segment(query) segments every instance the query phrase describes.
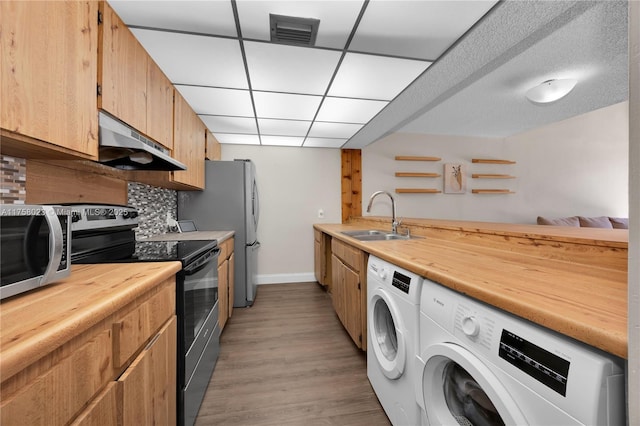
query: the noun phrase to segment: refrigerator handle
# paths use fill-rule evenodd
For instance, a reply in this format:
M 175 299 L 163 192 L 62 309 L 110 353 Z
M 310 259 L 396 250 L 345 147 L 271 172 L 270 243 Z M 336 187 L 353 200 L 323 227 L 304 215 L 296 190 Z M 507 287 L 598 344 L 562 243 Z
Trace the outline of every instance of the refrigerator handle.
M 257 233 L 257 229 L 259 218 L 259 199 L 257 185 L 257 184 L 254 178 L 253 183 L 253 190 L 252 188 L 253 196 L 252 198 L 253 202 L 253 213 L 254 229 Z

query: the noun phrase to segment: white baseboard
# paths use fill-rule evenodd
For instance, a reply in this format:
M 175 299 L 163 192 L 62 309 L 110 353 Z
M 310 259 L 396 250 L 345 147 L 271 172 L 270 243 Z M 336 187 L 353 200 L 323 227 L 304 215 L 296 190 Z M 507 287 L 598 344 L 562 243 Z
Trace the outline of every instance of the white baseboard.
M 256 279 L 257 285 L 272 284 L 292 283 L 311 282 L 316 282 L 315 274 L 312 272 L 307 273 L 279 274 L 269 274 L 257 275 Z

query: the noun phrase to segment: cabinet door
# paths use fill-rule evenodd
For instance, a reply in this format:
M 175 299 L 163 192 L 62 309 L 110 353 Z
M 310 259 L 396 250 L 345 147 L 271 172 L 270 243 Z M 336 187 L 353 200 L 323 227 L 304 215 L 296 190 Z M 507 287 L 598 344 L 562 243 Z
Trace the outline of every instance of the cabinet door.
M 229 294 L 228 269 L 229 264 L 228 260 L 224 260 L 218 267 L 218 293 L 219 299 L 218 303 L 219 307 L 219 317 L 218 319 L 221 331 L 223 329 L 228 317 Z
M 321 244 L 319 240 L 314 240 L 314 271 L 316 279 L 321 285 L 323 280 L 322 274 L 321 261 Z
M 117 417 L 118 410 L 117 403 L 117 382 L 110 382 L 106 387 L 74 421 L 70 426 L 98 426 L 117 425 L 118 422 Z
M 148 136 L 169 149 L 173 149 L 173 110 L 174 88 L 170 81 L 153 60 L 148 59 L 147 86 L 147 98 L 146 109 L 147 115 L 146 120 L 147 126 L 146 133 Z
M 206 158 L 209 160 L 221 160 L 221 146 L 215 137 L 211 132 L 207 131 L 206 134 Z
M 362 339 L 361 334 L 362 330 L 361 299 L 360 281 L 359 274 L 354 271 L 343 263 L 338 257 L 332 254 L 332 265 L 333 287 L 332 299 L 334 308 L 341 322 L 349 334 L 356 345 L 360 348 L 362 347 Z
M 345 317 L 344 324 L 346 329 L 355 343 L 360 349 L 362 346 L 362 338 L 361 333 L 362 329 L 361 306 L 361 300 L 360 281 L 359 274 L 345 266 L 343 280 L 344 278 L 344 303 Z
M 229 292 L 228 315 L 229 319 L 232 315 L 234 302 L 234 297 L 235 291 L 234 293 L 235 279 L 235 257 L 233 251 L 229 257 L 228 262 L 229 280 L 228 278 L 229 288 Z M 231 246 L 233 247 L 233 243 Z
M 204 184 L 205 126 L 199 118 L 193 111 L 178 91 L 175 91 L 174 114 L 174 146 L 173 157 L 187 166 L 187 170 L 172 172 L 174 182 L 181 183 L 196 188 L 204 189 Z
M 98 4 L 93 1 L 52 2 L 0 1 L 1 26 L 0 31 L 1 55 L 0 90 L 2 94 L 1 125 L 3 129 L 70 149 L 92 159 L 97 158 L 98 146 L 98 123 L 96 102 L 98 25 L 97 20 Z
M 101 85 L 101 94 L 98 98 L 98 106 L 136 129 L 144 133 L 147 126 L 146 102 L 147 90 L 148 55 L 142 46 L 124 23 L 106 2 L 100 2 L 103 19 L 100 34 L 101 35 L 98 79 Z
M 344 307 L 345 297 L 344 278 L 346 266 L 341 262 L 339 258 L 332 254 L 331 260 L 332 262 L 332 275 L 333 285 L 332 300 L 334 308 L 338 317 L 344 326 Z
M 122 424 L 135 426 L 142 425 L 173 425 L 176 421 L 176 381 L 177 349 L 177 321 L 174 315 L 134 361 L 118 380 L 120 404 L 122 415 Z

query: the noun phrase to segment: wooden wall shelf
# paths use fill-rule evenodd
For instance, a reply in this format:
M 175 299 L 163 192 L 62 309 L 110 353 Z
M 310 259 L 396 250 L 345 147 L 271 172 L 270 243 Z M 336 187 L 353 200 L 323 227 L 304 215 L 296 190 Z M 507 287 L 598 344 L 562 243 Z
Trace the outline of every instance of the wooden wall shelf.
M 515 176 L 504 174 L 472 174 L 472 178 L 479 179 L 510 179 L 515 178 Z
M 432 178 L 439 177 L 442 175 L 438 173 L 416 172 L 396 172 L 395 175 L 397 177 L 423 177 Z
M 474 159 L 476 158 L 472 159 L 472 163 L 496 164 L 516 164 L 516 162 L 514 161 L 509 160 L 493 159 Z
M 437 189 L 431 188 L 396 188 L 395 191 L 397 193 L 441 193 L 441 191 Z
M 395 160 L 400 161 L 440 161 L 441 159 L 440 157 L 420 156 L 395 156 Z
M 511 191 L 508 189 L 473 189 L 472 192 L 474 194 L 513 194 L 516 192 Z

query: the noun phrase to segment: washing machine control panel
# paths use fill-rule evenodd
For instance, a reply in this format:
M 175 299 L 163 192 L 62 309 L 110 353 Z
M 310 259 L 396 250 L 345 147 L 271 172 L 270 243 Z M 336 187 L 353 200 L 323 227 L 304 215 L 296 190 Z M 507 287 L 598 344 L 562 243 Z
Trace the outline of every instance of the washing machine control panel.
M 392 285 L 407 294 L 409 294 L 409 291 L 411 282 L 411 278 L 395 270 L 393 274 Z
M 540 382 L 562 395 L 565 396 L 570 362 L 538 346 L 503 328 L 500 341 L 499 356 Z

